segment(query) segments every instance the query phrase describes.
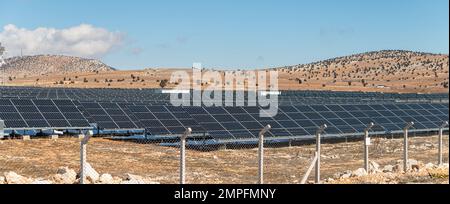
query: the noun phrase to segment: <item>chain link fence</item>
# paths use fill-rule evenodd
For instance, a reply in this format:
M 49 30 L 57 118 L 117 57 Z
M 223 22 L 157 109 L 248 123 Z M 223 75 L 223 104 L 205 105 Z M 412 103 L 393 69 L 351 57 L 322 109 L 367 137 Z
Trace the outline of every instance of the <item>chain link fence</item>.
M 180 138 L 173 138 L 156 140 L 142 139 L 129 139 L 109 137 L 91 137 L 86 146 L 84 182 L 79 179 L 84 177 L 80 174 L 82 145 L 83 138 L 74 135 L 54 137 L 29 137 L 18 136 L 13 139 L 7 137 L 0 141 L 0 177 L 4 183 L 102 183 L 125 184 L 176 184 L 180 183 L 181 170 L 180 165 Z M 185 158 L 185 184 L 256 184 L 260 182 L 259 169 L 259 149 L 258 142 L 211 144 L 205 141 L 188 138 L 186 143 Z M 282 141 L 267 137 L 264 143 L 263 183 L 270 184 L 299 184 L 310 166 L 316 152 L 316 144 L 314 139 L 301 141 L 297 140 L 288 140 Z M 321 146 L 320 163 L 321 182 L 326 182 L 330 178 L 337 179 L 347 172 L 364 167 L 364 143 L 361 137 L 328 138 L 324 135 Z M 375 164 L 380 172 L 389 170 L 402 162 L 403 156 L 403 134 L 379 135 L 370 133 L 369 159 L 371 169 Z M 429 132 L 423 133 L 414 131 L 409 134 L 409 159 L 418 161 L 424 164 L 432 163 L 438 164 L 439 132 Z M 443 138 L 443 162 L 448 163 L 448 152 L 449 146 L 448 131 L 444 131 Z M 314 171 L 308 176 L 307 183 L 314 183 Z

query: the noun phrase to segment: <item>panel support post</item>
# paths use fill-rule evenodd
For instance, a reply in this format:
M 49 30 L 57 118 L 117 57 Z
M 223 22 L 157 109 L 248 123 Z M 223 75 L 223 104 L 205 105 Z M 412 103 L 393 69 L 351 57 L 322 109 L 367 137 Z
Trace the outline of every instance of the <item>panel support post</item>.
M 443 165 L 443 129 L 447 126 L 449 125 L 448 121 L 445 121 L 441 126 L 439 130 L 439 136 L 438 153 L 438 164 L 439 166 Z
M 180 139 L 180 184 L 185 184 L 185 180 L 186 176 L 185 174 L 186 168 L 185 162 L 186 156 L 185 149 L 186 151 L 186 138 L 192 133 L 192 129 L 191 128 L 187 128 L 185 132 L 183 134 Z
M 93 132 L 92 131 L 88 131 L 86 136 L 81 140 L 80 145 L 80 184 L 85 184 L 86 182 L 86 174 L 87 158 L 87 144 L 92 136 L 93 134 Z
M 259 136 L 258 155 L 258 184 L 263 184 L 264 182 L 264 134 L 270 130 L 272 126 L 268 125 L 267 125 L 260 131 Z
M 408 153 L 408 132 L 409 128 L 411 128 L 414 124 L 414 122 L 408 122 L 404 129 L 404 142 L 403 147 L 404 151 L 403 158 L 403 168 L 404 172 L 407 172 L 408 168 L 408 163 L 409 158 Z
M 5 125 L 4 121 L 0 119 L 0 139 L 3 139 L 4 137 L 4 131 Z
M 317 130 L 316 135 L 316 150 L 317 158 L 315 168 L 315 182 L 316 184 L 320 184 L 320 166 L 321 148 L 321 135 L 323 132 L 327 127 L 326 123 Z
M 371 130 L 375 123 L 371 122 L 364 131 L 364 170 L 365 168 L 366 172 L 369 172 L 369 153 L 370 139 L 369 134 L 370 128 Z

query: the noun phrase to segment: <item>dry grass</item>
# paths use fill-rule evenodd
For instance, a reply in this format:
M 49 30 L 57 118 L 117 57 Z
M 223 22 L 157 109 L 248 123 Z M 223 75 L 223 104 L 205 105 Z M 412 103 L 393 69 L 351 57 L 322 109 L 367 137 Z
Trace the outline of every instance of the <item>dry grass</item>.
M 343 179 L 339 179 L 334 181 L 327 182 L 330 184 L 413 184 L 417 183 L 424 184 L 428 183 L 429 184 L 449 184 L 449 168 L 441 168 L 429 169 L 423 169 L 419 171 L 414 172 L 410 172 L 406 174 L 404 173 L 385 173 L 371 174 L 366 176 Z
M 127 173 L 145 176 L 162 183 L 178 183 L 178 176 L 179 152 L 177 148 L 163 147 L 156 144 L 141 144 L 129 142 L 113 141 L 105 139 L 93 138 L 88 145 L 88 160 L 99 173 L 109 173 L 115 176 L 123 177 Z M 35 178 L 40 177 L 47 178 L 50 174 L 55 174 L 58 167 L 67 166 L 74 169 L 79 169 L 79 139 L 61 139 L 53 141 L 46 139 L 36 139 L 29 141 L 7 140 L 0 142 L 0 172 L 14 171 L 22 175 Z M 187 150 L 187 183 L 257 183 L 257 149 L 241 149 L 239 150 L 220 150 L 209 152 L 201 152 L 193 150 Z M 315 149 L 315 145 L 305 145 L 292 147 L 267 148 L 265 152 L 265 182 L 270 183 L 299 183 L 308 165 Z M 334 144 L 322 144 L 322 179 L 328 178 L 347 170 L 354 170 L 363 166 L 362 142 L 350 142 Z M 370 149 L 370 159 L 382 165 L 393 164 L 402 157 L 402 139 L 376 139 Z M 437 161 L 437 137 L 417 137 L 410 140 L 411 144 L 410 157 L 424 163 Z M 441 183 L 443 179 L 448 179 L 448 173 L 435 172 L 433 177 L 437 180 L 409 180 L 403 177 L 402 182 L 434 182 Z M 446 135 L 444 142 L 444 160 L 448 163 L 448 138 Z
M 304 79 L 308 72 L 296 72 L 280 69 L 278 81 L 279 90 L 318 90 L 341 91 L 389 92 L 396 93 L 448 93 L 448 89 L 439 84 L 448 80 L 448 66 L 447 73 L 440 73 L 436 79 L 434 76 L 414 76 L 408 73 L 399 73 L 395 75 L 374 77 L 375 76 L 367 76 L 366 82 L 369 84 L 365 86 L 360 82 L 361 78 L 355 79 L 323 77 L 312 78 L 300 84 L 295 80 L 298 78 Z M 147 88 L 160 88 L 160 80 L 170 79 L 173 72 L 182 70 L 191 73 L 190 69 L 151 69 L 147 70 L 113 71 L 94 73 L 85 73 L 53 74 L 44 76 L 20 78 L 15 79 L 12 81 L 7 81 L 6 85 L 13 86 L 26 86 L 72 88 L 126 88 L 130 89 Z M 58 82 L 65 80 L 66 85 L 54 84 Z M 399 80 L 398 76 L 410 78 L 407 80 Z M 139 78 L 139 81 L 133 81 L 132 75 Z M 176 85 L 172 84 L 168 84 L 167 88 L 175 87 Z M 320 75 L 327 70 L 323 70 L 317 74 Z M 346 68 L 347 72 L 351 71 L 351 68 Z M 347 83 L 352 80 L 351 86 Z M 385 88 L 380 88 L 377 86 L 385 86 Z M 209 87 L 206 84 L 203 88 Z M 422 72 L 428 73 L 426 70 Z M 84 79 L 88 80 L 85 83 Z

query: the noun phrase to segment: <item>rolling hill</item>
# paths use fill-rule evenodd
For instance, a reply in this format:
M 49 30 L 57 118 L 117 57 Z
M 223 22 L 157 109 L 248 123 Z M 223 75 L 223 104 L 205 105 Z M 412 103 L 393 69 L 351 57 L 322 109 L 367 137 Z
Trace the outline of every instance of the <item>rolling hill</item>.
M 115 69 L 97 60 L 91 59 L 85 59 L 77 57 L 64 56 L 50 55 L 38 55 L 36 56 L 31 56 L 17 57 L 9 58 L 5 60 L 6 64 L 0 67 L 0 71 L 9 77 L 21 78 L 29 76 L 38 76 L 50 74 L 68 74 L 78 72 L 86 72 L 109 71 L 114 71 Z
M 383 50 L 352 55 L 325 60 L 308 64 L 304 64 L 274 68 L 270 70 L 278 70 L 280 90 L 323 90 L 346 91 L 404 92 L 411 93 L 448 93 L 449 79 L 449 59 L 447 54 L 436 54 L 397 50 Z M 92 88 L 159 88 L 162 80 L 170 79 L 171 73 L 177 69 L 164 68 L 152 69 L 122 70 L 116 70 L 96 60 L 89 60 L 77 58 L 60 56 L 36 56 L 32 57 L 8 59 L 8 65 L 1 68 L 5 70 L 6 76 L 10 77 L 6 85 L 22 86 L 65 87 Z M 174 87 L 174 84 L 168 84 L 167 87 Z M 182 70 L 190 71 L 190 67 Z

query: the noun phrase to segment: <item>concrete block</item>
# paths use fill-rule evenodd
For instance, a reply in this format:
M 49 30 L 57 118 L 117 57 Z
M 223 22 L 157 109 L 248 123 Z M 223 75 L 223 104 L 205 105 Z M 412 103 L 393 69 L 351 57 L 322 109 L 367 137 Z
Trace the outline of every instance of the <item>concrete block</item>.
M 57 135 L 52 135 L 51 134 L 50 139 L 55 140 L 59 138 L 59 136 Z
M 31 137 L 28 135 L 23 135 L 22 138 L 22 140 L 26 141 L 31 140 Z

